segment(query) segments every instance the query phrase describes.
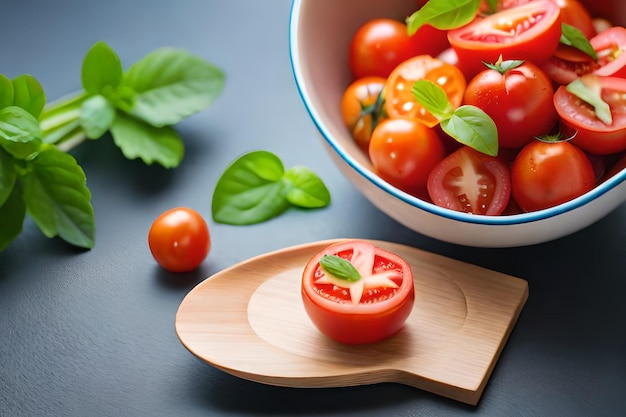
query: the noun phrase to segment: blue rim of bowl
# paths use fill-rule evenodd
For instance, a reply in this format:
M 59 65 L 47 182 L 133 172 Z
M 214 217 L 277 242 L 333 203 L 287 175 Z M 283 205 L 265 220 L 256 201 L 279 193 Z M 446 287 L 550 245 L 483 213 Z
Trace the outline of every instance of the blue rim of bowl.
M 289 51 L 292 71 L 300 97 L 310 117 L 328 145 L 354 170 L 379 188 L 407 204 L 429 213 L 453 220 L 470 223 L 490 225 L 512 225 L 543 220 L 577 209 L 595 200 L 626 180 L 626 169 L 606 180 L 584 195 L 554 207 L 533 212 L 509 215 L 497 216 L 474 215 L 444 208 L 420 199 L 402 191 L 391 185 L 352 158 L 349 154 L 334 141 L 312 105 L 307 88 L 303 86 L 298 47 L 297 20 L 300 10 L 301 0 L 293 0 L 289 18 Z

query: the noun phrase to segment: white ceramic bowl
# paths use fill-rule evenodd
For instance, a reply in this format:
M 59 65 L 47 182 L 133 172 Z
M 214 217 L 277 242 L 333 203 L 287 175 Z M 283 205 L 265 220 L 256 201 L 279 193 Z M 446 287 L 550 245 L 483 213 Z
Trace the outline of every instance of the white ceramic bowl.
M 321 135 L 330 155 L 343 174 L 380 210 L 412 230 L 443 241 L 475 247 L 511 247 L 535 244 L 552 240 L 575 232 L 597 221 L 626 201 L 626 169 L 579 198 L 549 209 L 529 213 L 504 216 L 489 216 L 471 215 L 442 208 L 403 192 L 378 177 L 373 171 L 367 156 L 359 150 L 342 121 L 339 104 L 343 92 L 351 80 L 347 58 L 348 46 L 352 36 L 361 24 L 374 17 L 390 17 L 402 20 L 413 11 L 417 2 L 404 0 L 294 0 L 290 20 L 290 51 L 294 77 L 304 104 Z M 626 2 L 614 1 L 594 6 L 615 12 L 611 16 L 622 16 L 626 21 Z

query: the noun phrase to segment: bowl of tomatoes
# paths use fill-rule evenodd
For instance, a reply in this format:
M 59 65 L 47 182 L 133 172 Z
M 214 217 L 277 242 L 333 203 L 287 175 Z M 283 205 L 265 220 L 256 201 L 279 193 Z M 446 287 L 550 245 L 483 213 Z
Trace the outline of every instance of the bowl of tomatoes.
M 626 201 L 626 28 L 626 3 L 567 0 L 516 0 L 452 2 L 447 0 L 294 0 L 290 20 L 290 55 L 296 86 L 332 160 L 355 187 L 379 209 L 413 231 L 450 243 L 478 247 L 513 247 L 537 244 L 569 235 L 601 219 Z

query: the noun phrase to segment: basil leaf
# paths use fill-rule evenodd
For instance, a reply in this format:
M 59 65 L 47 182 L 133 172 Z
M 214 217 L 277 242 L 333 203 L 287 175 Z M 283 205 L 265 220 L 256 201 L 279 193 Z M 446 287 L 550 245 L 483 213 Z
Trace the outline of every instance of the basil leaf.
M 33 77 L 29 75 L 20 75 L 12 80 L 14 94 L 13 105 L 17 106 L 24 109 L 36 118 L 38 118 L 46 104 L 46 98 L 44 90 L 38 81 Z
M 321 267 L 324 272 L 340 279 L 352 282 L 356 282 L 362 278 L 360 274 L 353 264 L 347 260 L 336 255 L 323 255 L 319 262 Z
M 41 144 L 41 131 L 37 119 L 25 110 L 16 106 L 9 106 L 0 110 L 0 147 L 4 148 L 8 153 L 19 159 L 25 159 L 37 152 Z
M 21 188 L 16 185 L 11 191 L 7 198 L 0 206 L 0 252 L 4 250 L 12 242 L 18 237 L 22 230 L 24 221 L 26 214 L 26 206 L 22 195 Z
M 477 107 L 468 105 L 464 105 L 455 110 L 453 116 L 449 119 L 441 121 L 440 125 L 445 132 L 458 141 L 480 152 L 493 156 L 498 155 L 498 133 L 495 123 L 484 111 Z
M 430 81 L 424 80 L 417 80 L 412 87 L 412 92 L 417 101 L 428 111 L 440 121 L 451 117 L 455 109 L 450 103 L 446 94 L 442 87 Z
M 461 143 L 471 147 L 480 152 L 490 155 L 498 155 L 498 135 L 496 126 L 492 119 L 482 110 L 474 106 L 467 105 L 454 109 L 442 87 L 428 80 L 419 80 L 414 83 L 412 91 L 417 101 L 440 121 L 441 128 L 449 135 Z
M 17 178 L 17 174 L 13 160 L 13 159 L 7 152 L 0 148 L 0 205 L 4 204 L 7 199 L 11 193 L 14 187 Z
M 606 125 L 612 125 L 613 121 L 610 105 L 602 99 L 602 88 L 599 79 L 593 75 L 587 75 L 573 81 L 566 86 L 566 91 L 574 95 L 594 108 L 595 116 Z
M 12 105 L 14 101 L 14 89 L 12 81 L 4 75 L 0 74 L 0 109 L 7 107 Z
M 212 212 L 213 218 L 216 222 L 236 225 L 242 225 L 258 223 L 268 220 L 282 213 L 290 206 L 286 197 L 288 190 L 286 183 L 282 181 L 284 173 L 284 166 L 281 160 L 274 154 L 266 151 L 254 151 L 243 155 L 230 164 L 219 179 L 214 190 L 212 201 Z
M 580 30 L 573 26 L 563 23 L 561 24 L 562 32 L 560 42 L 561 43 L 568 46 L 571 46 L 585 53 L 591 57 L 595 61 L 599 60 L 598 59 L 597 53 L 589 41 Z
M 436 28 L 443 30 L 449 30 L 458 28 L 471 22 L 475 17 L 480 5 L 480 0 L 429 0 L 422 8 L 415 12 L 406 19 L 406 22 L 409 35 L 413 35 L 423 24 L 428 24 Z
M 97 139 L 104 135 L 110 128 L 114 122 L 116 113 L 115 109 L 106 98 L 98 94 L 89 98 L 82 104 L 79 118 L 80 124 L 84 131 L 87 138 L 92 139 Z
M 183 158 L 184 154 L 184 145 L 182 140 L 176 131 L 173 127 L 166 126 L 158 128 L 150 125 L 140 120 L 135 119 L 123 113 L 118 113 L 110 130 L 115 143 L 121 150 L 124 155 L 127 159 L 133 159 L 140 158 L 145 164 L 150 165 L 155 162 L 166 168 L 173 168 L 179 165 Z
M 284 180 L 288 182 L 290 186 L 289 190 L 286 196 L 287 200 L 293 205 L 305 208 L 319 208 L 327 206 L 330 202 L 331 198 L 330 193 L 323 181 L 313 172 L 309 169 L 303 166 L 296 166 L 289 169 L 284 176 Z
M 106 43 L 100 41 L 94 44 L 90 49 L 84 58 L 81 70 L 81 79 L 84 90 L 90 94 L 98 94 L 103 92 L 106 88 L 110 89 L 116 87 L 121 83 L 123 75 L 123 69 L 119 57 L 114 50 L 109 47 Z
M 22 178 L 24 189 L 24 196 L 28 213 L 46 237 L 53 237 L 57 235 L 69 243 L 84 248 L 92 248 L 94 244 L 95 230 L 94 213 L 90 202 L 91 194 L 86 185 L 86 178 L 84 172 L 72 156 L 59 150 L 53 145 L 44 145 L 45 147 L 30 164 L 30 169 Z
M 319 177 L 307 168 L 300 166 L 292 167 L 286 173 L 283 164 L 279 157 L 269 151 L 254 151 L 242 155 L 230 164 L 218 180 L 212 198 L 212 214 L 215 222 L 238 225 L 243 225 L 263 222 L 279 215 L 292 205 L 307 208 L 318 208 L 327 205 L 330 201 L 330 193 Z
M 131 114 L 156 127 L 175 124 L 187 117 L 210 106 L 223 89 L 224 81 L 224 73 L 215 66 L 198 57 L 184 51 L 171 48 L 162 48 L 152 52 L 139 61 L 132 65 L 125 75 L 125 84 L 130 87 L 137 93 Z

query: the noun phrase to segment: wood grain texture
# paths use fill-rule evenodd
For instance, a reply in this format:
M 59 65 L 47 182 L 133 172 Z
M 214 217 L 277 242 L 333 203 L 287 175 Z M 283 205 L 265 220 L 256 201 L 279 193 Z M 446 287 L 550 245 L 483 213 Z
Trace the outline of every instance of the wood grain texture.
M 416 297 L 414 308 L 403 329 L 391 338 L 374 344 L 350 346 L 334 342 L 318 332 L 305 313 L 300 294 L 300 281 L 303 267 L 313 255 L 328 245 L 344 239 L 335 239 L 291 247 L 256 257 L 215 274 L 191 290 L 181 303 L 176 316 L 176 332 L 183 345 L 197 357 L 214 366 L 239 377 L 267 384 L 296 387 L 336 387 L 391 382 L 406 384 L 466 403 L 477 404 L 501 352 L 528 296 L 528 283 L 521 279 L 400 244 L 374 240 L 370 242 L 404 257 L 410 265 L 414 274 Z

